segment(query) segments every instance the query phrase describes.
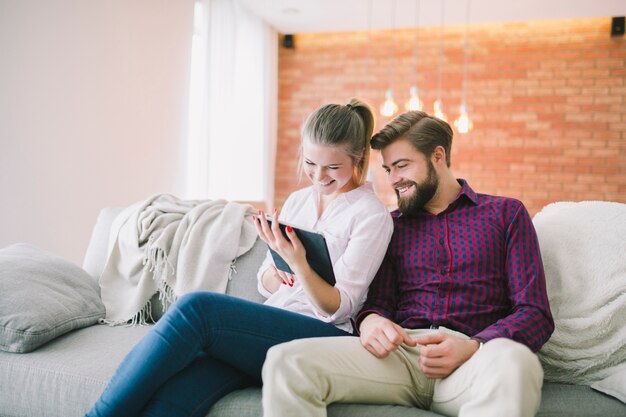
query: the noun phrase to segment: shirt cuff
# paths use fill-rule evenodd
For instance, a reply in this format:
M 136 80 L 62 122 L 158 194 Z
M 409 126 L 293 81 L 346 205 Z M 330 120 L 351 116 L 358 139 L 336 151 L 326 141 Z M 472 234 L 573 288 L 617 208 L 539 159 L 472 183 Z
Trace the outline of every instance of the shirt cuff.
M 346 322 L 350 322 L 351 318 L 350 310 L 349 306 L 350 302 L 349 302 L 347 294 L 339 288 L 338 289 L 340 296 L 340 306 L 334 314 L 326 316 L 323 315 L 318 312 L 317 309 L 314 309 L 316 316 L 322 321 L 329 323 L 337 324 L 341 324 Z
M 376 314 L 384 318 L 386 318 L 393 321 L 393 320 L 390 316 L 390 315 L 384 312 L 373 309 L 367 309 L 369 310 L 364 310 L 358 313 L 355 320 L 355 332 L 359 334 L 360 334 L 360 324 L 363 320 L 367 316 L 371 314 Z

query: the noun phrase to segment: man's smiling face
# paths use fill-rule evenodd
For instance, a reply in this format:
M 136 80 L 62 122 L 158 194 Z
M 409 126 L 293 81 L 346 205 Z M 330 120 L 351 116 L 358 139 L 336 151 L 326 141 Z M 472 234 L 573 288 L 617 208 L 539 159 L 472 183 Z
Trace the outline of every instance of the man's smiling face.
M 435 196 L 439 185 L 439 176 L 431 160 L 422 153 L 416 150 L 407 139 L 398 139 L 382 149 L 383 167 L 388 174 L 388 179 L 395 191 L 398 199 L 398 206 L 401 212 L 408 215 L 413 215 L 423 210 L 425 205 Z

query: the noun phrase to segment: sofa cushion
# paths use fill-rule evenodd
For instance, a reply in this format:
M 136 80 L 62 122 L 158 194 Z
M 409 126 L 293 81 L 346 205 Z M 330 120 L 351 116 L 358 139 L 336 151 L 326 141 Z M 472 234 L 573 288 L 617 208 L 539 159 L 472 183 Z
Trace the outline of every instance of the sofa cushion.
M 590 387 L 553 383 L 545 383 L 542 389 L 542 398 L 539 410 L 535 417 L 624 417 L 625 406 L 615 399 L 594 391 Z M 208 417 L 262 417 L 261 388 L 249 388 L 242 390 L 236 391 L 226 396 L 213 406 L 209 413 Z M 377 417 L 381 416 L 410 417 L 432 417 L 440 415 L 431 411 L 401 406 L 353 404 L 331 404 L 328 408 L 328 417 Z
M 25 353 L 33 350 L 45 343 L 71 330 L 94 324 L 105 315 L 105 309 L 100 299 L 98 285 L 85 271 L 55 255 L 27 244 L 16 244 L 0 250 L 0 349 L 10 352 Z
M 152 326 L 126 327 L 111 327 L 104 325 L 94 325 L 70 332 L 27 354 L 15 354 L 0 351 L 0 416 L 57 417 L 82 417 L 100 396 L 124 356 Z

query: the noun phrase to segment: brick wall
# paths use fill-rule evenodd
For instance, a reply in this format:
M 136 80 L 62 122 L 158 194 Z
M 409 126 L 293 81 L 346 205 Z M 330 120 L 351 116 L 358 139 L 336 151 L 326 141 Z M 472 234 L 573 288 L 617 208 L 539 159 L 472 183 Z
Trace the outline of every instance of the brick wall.
M 626 202 L 626 42 L 624 37 L 610 38 L 610 18 L 475 25 L 469 27 L 469 47 L 467 99 L 474 128 L 468 135 L 455 134 L 452 156 L 452 169 L 458 177 L 466 178 L 476 191 L 514 197 L 523 201 L 533 215 L 548 203 L 556 201 L 605 200 Z M 278 142 L 276 172 L 276 205 L 280 207 L 290 192 L 309 183 L 297 183 L 296 168 L 300 126 L 307 114 L 319 106 L 328 102 L 345 103 L 353 96 L 361 97 L 376 108 L 378 129 L 388 121 L 377 112 L 389 83 L 390 61 L 396 100 L 401 107 L 408 97 L 408 89 L 416 78 L 428 113 L 437 97 L 438 54 L 440 45 L 440 27 L 428 27 L 417 30 L 419 64 L 415 60 L 416 30 L 402 29 L 384 31 L 295 35 L 295 49 L 279 49 L 279 89 Z M 464 29 L 463 25 L 446 27 L 443 32 L 442 97 L 450 124 L 457 116 L 462 94 Z M 372 169 L 378 194 L 391 208 L 396 201 L 381 169 L 378 152 L 373 152 Z

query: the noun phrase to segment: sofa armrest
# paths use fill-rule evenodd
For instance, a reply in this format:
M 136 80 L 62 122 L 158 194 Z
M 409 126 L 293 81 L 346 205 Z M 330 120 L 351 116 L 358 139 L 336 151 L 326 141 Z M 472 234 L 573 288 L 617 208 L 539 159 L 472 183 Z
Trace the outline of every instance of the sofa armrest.
M 98 282 L 105 265 L 107 254 L 110 229 L 115 217 L 124 209 L 116 207 L 108 207 L 102 209 L 99 214 L 93 229 L 89 244 L 84 257 L 83 269 Z

